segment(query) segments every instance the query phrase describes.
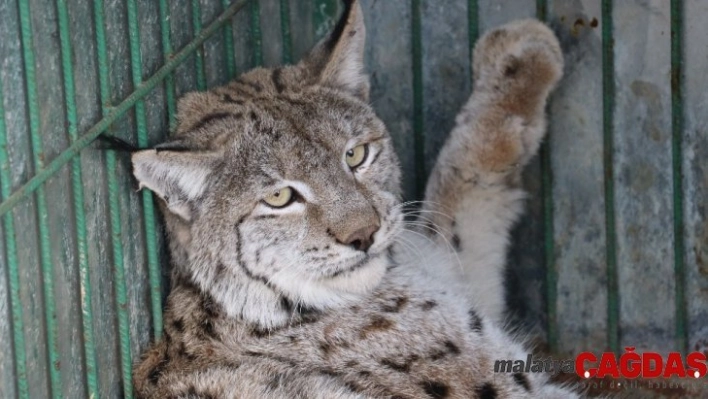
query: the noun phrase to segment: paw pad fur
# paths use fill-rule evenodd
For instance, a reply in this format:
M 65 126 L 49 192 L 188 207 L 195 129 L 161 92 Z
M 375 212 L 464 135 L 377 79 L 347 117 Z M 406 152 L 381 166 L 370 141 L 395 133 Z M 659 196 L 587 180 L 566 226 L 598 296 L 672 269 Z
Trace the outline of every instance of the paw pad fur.
M 561 78 L 563 70 L 563 58 L 559 42 L 555 35 L 545 24 L 533 19 L 526 19 L 505 24 L 488 32 L 478 41 L 473 54 L 473 67 L 475 75 L 475 87 L 480 88 L 485 88 L 497 91 L 504 91 L 520 95 L 518 91 L 548 93 Z

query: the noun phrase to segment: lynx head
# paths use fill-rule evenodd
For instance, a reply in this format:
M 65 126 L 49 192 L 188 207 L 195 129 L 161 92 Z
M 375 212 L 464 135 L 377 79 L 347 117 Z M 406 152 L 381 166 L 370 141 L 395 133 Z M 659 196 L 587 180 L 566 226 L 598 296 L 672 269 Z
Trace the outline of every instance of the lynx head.
M 207 92 L 186 94 L 178 104 L 178 126 L 170 141 L 133 155 L 134 174 L 141 186 L 151 190 L 161 199 L 177 278 L 187 278 L 218 301 L 228 314 L 269 329 L 297 318 L 299 308 L 320 309 L 343 304 L 367 292 L 379 283 L 387 268 L 389 247 L 401 227 L 402 217 L 398 207 L 400 169 L 388 133 L 367 102 L 368 82 L 363 63 L 365 32 L 361 8 L 356 0 L 346 2 L 346 11 L 332 33 L 297 65 L 249 71 L 228 85 Z

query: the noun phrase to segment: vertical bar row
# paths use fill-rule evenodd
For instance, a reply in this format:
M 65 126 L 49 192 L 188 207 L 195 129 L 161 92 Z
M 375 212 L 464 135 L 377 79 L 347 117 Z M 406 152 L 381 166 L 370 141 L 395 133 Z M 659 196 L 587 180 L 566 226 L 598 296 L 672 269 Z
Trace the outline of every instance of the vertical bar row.
M 50 241 L 48 227 L 48 214 L 44 189 L 41 185 L 36 191 L 36 202 L 39 231 L 41 268 L 42 273 L 46 329 L 48 344 L 49 371 L 52 397 L 60 398 L 62 393 L 60 363 L 58 352 L 56 313 L 54 295 L 53 270 L 52 266 Z M 43 169 L 44 164 L 41 138 L 39 129 L 40 117 L 37 99 L 35 68 L 30 8 L 28 0 L 20 0 L 18 4 L 20 16 L 21 38 L 23 57 L 28 112 L 33 163 L 35 171 Z
M 165 64 L 173 53 L 170 37 L 169 18 L 169 11 L 167 3 L 167 0 L 160 0 L 159 4 L 160 22 L 162 49 Z M 165 79 L 165 87 L 168 116 L 169 121 L 168 126 L 172 129 L 176 120 L 175 84 L 174 79 L 174 73 L 170 73 Z
M 553 203 L 553 179 L 551 157 L 550 135 L 547 135 L 539 150 L 541 173 L 541 193 L 543 209 L 544 251 L 546 278 L 546 301 L 547 323 L 546 329 L 548 346 L 551 353 L 556 353 L 558 349 L 557 299 L 558 293 L 558 276 L 556 268 Z M 536 17 L 546 23 L 548 14 L 548 7 L 547 0 L 536 0 Z
M 423 104 L 423 82 L 422 59 L 422 41 L 421 0 L 411 0 L 412 61 L 413 77 L 413 126 L 415 162 L 416 190 L 417 198 L 423 198 L 425 191 L 425 147 L 424 129 Z
M 87 392 L 89 397 L 98 397 L 97 373 L 93 325 L 93 316 L 91 304 L 91 296 L 92 290 L 90 281 L 87 248 L 87 237 L 80 155 L 78 155 L 72 160 L 71 167 L 73 203 L 76 225 L 78 262 L 80 281 L 80 292 L 82 315 L 84 351 Z M 78 139 L 74 77 L 71 57 L 72 53 L 70 38 L 69 25 L 67 6 L 65 0 L 57 0 L 57 5 L 62 66 L 66 114 L 69 138 L 72 143 Z
M 672 136 L 672 164 L 673 198 L 674 258 L 675 290 L 675 317 L 676 349 L 685 353 L 688 349 L 687 318 L 687 305 L 685 291 L 686 280 L 684 254 L 683 175 L 682 166 L 683 158 L 682 154 L 683 116 L 683 67 L 683 0 L 671 0 L 671 92 Z
M 29 399 L 29 392 L 27 378 L 25 348 L 23 314 L 20 292 L 20 281 L 18 268 L 17 247 L 13 216 L 11 211 L 3 215 L 3 224 L 5 239 L 5 252 L 8 268 L 8 274 L 12 319 L 13 346 L 17 392 L 18 397 L 22 399 Z M 3 89 L 2 81 L 0 84 L 0 199 L 4 201 L 11 193 L 11 185 L 10 166 L 7 149 L 7 134 L 5 120 L 5 113 L 2 95 Z
M 290 9 L 289 0 L 280 0 L 280 15 L 282 42 L 282 62 L 285 64 L 291 64 L 293 60 L 290 20 Z
M 155 227 L 156 219 L 152 193 L 147 190 L 142 190 L 142 198 L 146 246 L 151 298 L 151 307 L 153 319 L 153 328 L 155 340 L 161 340 L 162 334 L 161 273 L 158 258 L 157 240 Z M 140 51 L 140 37 L 137 16 L 137 6 L 135 0 L 127 1 L 131 66 L 131 70 L 134 90 L 142 83 L 142 67 Z M 144 100 L 136 101 L 135 110 L 138 146 L 145 149 L 148 145 L 145 108 Z
M 232 25 L 229 23 L 224 26 L 224 40 L 226 63 L 228 76 L 228 80 L 232 80 L 236 75 L 236 69 L 234 49 L 233 32 Z M 222 5 L 225 10 L 229 6 L 230 2 L 229 0 L 222 0 Z
M 616 353 L 619 353 L 619 293 L 617 268 L 615 216 L 614 201 L 614 121 L 615 96 L 614 55 L 613 20 L 612 16 L 613 0 L 603 0 L 601 6 L 602 30 L 603 110 L 603 157 L 604 173 L 605 207 L 606 247 L 608 305 L 607 314 L 607 337 L 609 349 Z
M 120 189 L 116 173 L 116 155 L 114 151 L 106 151 L 106 162 L 109 212 L 111 231 L 111 243 L 113 255 L 113 264 L 116 312 L 118 321 L 121 370 L 124 396 L 128 399 L 132 399 L 132 359 L 130 347 L 130 323 L 128 309 L 127 289 L 125 282 L 124 255 L 121 241 L 122 233 L 119 198 Z M 108 115 L 110 108 L 110 88 L 108 78 L 108 59 L 106 45 L 103 0 L 94 0 L 94 16 L 98 63 L 98 72 L 102 112 L 103 116 Z
M 259 0 L 251 0 L 250 17 L 251 15 L 251 41 L 253 56 L 253 66 L 260 66 L 263 64 L 262 47 L 262 41 L 260 23 L 260 9 Z
M 204 66 L 204 48 L 202 44 L 197 50 L 195 54 L 196 63 L 197 85 L 197 89 L 201 91 L 206 89 L 206 78 Z M 192 0 L 191 4 L 192 14 L 192 20 L 193 34 L 195 37 L 202 31 L 201 16 L 201 8 L 198 0 Z

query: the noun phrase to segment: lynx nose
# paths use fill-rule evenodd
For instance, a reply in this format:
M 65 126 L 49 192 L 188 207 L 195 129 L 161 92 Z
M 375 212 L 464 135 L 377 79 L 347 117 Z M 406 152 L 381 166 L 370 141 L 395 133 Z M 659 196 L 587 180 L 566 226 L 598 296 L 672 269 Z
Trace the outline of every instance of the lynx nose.
M 373 245 L 374 241 L 373 235 L 378 231 L 380 226 L 377 224 L 373 225 L 370 225 L 359 229 L 355 231 L 343 240 L 341 242 L 342 244 L 350 246 L 356 250 L 366 251 Z

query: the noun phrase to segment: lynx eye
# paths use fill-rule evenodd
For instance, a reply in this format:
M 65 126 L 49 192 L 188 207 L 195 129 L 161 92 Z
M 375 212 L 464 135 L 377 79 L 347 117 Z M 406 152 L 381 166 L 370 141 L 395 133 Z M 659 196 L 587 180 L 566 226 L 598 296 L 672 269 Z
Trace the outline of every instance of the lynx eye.
M 345 156 L 347 165 L 352 169 L 356 168 L 360 166 L 365 162 L 367 158 L 369 153 L 369 149 L 368 144 L 364 144 L 355 147 L 347 151 Z
M 265 197 L 263 200 L 268 206 L 275 208 L 283 208 L 291 204 L 294 200 L 296 196 L 293 189 L 289 187 L 285 187 Z

